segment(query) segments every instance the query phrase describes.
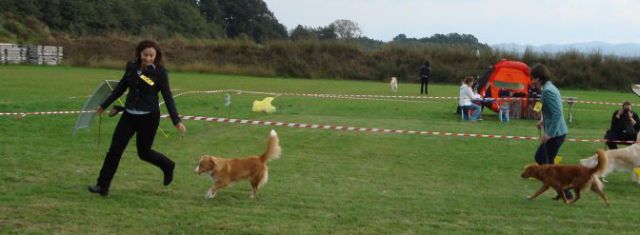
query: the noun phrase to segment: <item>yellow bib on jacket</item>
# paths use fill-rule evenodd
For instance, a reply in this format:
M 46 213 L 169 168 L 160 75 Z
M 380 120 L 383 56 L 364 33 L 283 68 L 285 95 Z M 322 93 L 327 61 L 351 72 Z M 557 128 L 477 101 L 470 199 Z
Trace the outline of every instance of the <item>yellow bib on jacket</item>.
M 540 102 L 536 102 L 534 105 L 533 110 L 536 112 L 540 112 L 542 110 L 543 104 Z
M 152 79 L 151 79 L 143 74 L 141 74 L 140 77 L 141 79 L 151 86 L 153 86 L 155 84 Z

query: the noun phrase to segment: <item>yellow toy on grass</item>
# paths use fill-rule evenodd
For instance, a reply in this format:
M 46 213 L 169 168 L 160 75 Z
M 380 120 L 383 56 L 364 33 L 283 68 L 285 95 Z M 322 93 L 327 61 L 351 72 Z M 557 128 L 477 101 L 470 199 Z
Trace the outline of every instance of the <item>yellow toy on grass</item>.
M 633 169 L 636 175 L 639 176 L 640 176 L 640 168 L 637 167 Z
M 554 164 L 558 164 L 557 165 L 561 164 L 562 158 L 561 156 L 556 156 L 556 158 L 554 160 Z
M 271 113 L 276 111 L 276 107 L 274 107 L 271 103 L 274 99 L 274 97 L 267 97 L 262 100 L 263 101 L 254 100 L 253 104 L 252 111 L 256 112 L 260 112 Z

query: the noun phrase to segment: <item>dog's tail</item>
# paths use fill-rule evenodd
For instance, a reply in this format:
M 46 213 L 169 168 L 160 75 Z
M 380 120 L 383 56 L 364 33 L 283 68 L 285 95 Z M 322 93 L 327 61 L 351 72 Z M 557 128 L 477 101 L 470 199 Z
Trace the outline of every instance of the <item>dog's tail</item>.
M 597 175 L 592 175 L 592 179 L 593 185 L 594 183 L 596 187 L 602 191 L 604 189 L 604 185 L 600 179 Z
M 597 165 L 593 168 L 589 170 L 590 175 L 591 174 L 594 174 L 601 171 L 606 167 L 607 163 L 606 153 L 603 150 L 599 149 L 597 151 L 598 161 Z
M 260 156 L 260 161 L 265 162 L 272 159 L 276 159 L 280 157 L 281 152 L 281 148 L 279 144 L 279 140 L 277 132 L 275 130 L 271 130 L 266 151 Z

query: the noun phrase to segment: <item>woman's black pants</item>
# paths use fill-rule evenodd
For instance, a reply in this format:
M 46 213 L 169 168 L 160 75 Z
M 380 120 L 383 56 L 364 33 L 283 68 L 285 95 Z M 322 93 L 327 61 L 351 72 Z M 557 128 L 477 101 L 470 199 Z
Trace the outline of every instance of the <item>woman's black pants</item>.
M 159 167 L 163 172 L 169 168 L 173 163 L 171 160 L 162 154 L 151 149 L 159 123 L 159 119 L 160 115 L 158 111 L 142 115 L 134 115 L 124 111 L 122 116 L 119 121 L 113 135 L 111 145 L 103 163 L 97 183 L 101 187 L 108 190 L 111 182 L 116 172 L 122 155 L 129 141 L 135 132 L 136 136 L 136 145 L 139 158 L 154 165 Z

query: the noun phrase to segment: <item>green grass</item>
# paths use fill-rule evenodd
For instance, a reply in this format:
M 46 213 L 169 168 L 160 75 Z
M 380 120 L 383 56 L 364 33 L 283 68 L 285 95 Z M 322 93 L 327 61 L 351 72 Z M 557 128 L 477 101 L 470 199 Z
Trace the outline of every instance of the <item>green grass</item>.
M 168 187 L 162 186 L 162 172 L 137 158 L 134 143 L 126 150 L 107 199 L 89 194 L 84 187 L 94 183 L 118 118 L 103 118 L 101 149 L 96 150 L 97 121 L 90 129 L 71 135 L 76 115 L 55 115 L 50 116 L 28 116 L 22 120 L 0 116 L 0 233 L 159 234 L 335 234 L 528 233 L 565 233 L 618 234 L 635 233 L 640 207 L 637 198 L 640 189 L 625 172 L 610 175 L 605 191 L 612 205 L 608 209 L 594 193 L 588 192 L 576 205 L 568 206 L 550 199 L 554 194 L 549 192 L 532 201 L 524 199 L 539 187 L 539 182 L 519 178 L 523 166 L 531 162 L 538 143 L 534 141 L 345 132 L 277 127 L 283 150 L 282 158 L 270 162 L 270 179 L 256 200 L 249 199 L 250 186 L 244 182 L 226 188 L 210 201 L 202 197 L 212 182 L 209 177 L 194 175 L 193 170 L 200 155 L 211 154 L 233 157 L 262 153 L 270 127 L 263 126 L 185 121 L 189 132 L 182 141 L 168 120 L 161 120 L 161 126 L 170 136 L 157 135 L 154 147 L 177 162 L 175 181 Z M 485 120 L 474 124 L 460 121 L 453 113 L 456 101 L 447 100 L 431 103 L 330 99 L 283 96 L 276 98 L 277 113 L 267 115 L 250 111 L 252 101 L 264 96 L 247 94 L 233 95 L 233 105 L 230 111 L 223 106 L 223 95 L 182 96 L 176 99 L 180 114 L 251 119 L 383 128 L 531 136 L 538 136 L 534 121 L 524 119 L 500 124 L 493 113 L 485 112 Z M 65 67 L 0 66 L 0 112 L 78 110 L 85 101 L 68 97 L 87 96 L 102 79 L 119 79 L 122 71 Z M 209 90 L 230 88 L 261 91 L 348 94 L 390 94 L 388 84 L 372 82 L 265 78 L 187 73 L 171 73 L 172 89 L 188 90 Z M 569 138 L 602 138 L 614 106 L 577 104 L 573 123 L 569 124 Z M 601 143 L 566 142 L 560 152 L 565 164 L 572 164 L 605 146 Z M 564 96 L 576 96 L 580 99 L 619 102 L 624 100 L 637 101 L 631 93 L 561 90 Z M 430 93 L 435 96 L 457 96 L 458 86 L 432 85 Z M 415 84 L 399 84 L 399 95 L 416 95 L 419 86 Z

